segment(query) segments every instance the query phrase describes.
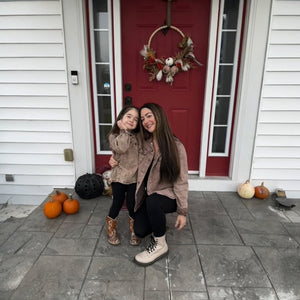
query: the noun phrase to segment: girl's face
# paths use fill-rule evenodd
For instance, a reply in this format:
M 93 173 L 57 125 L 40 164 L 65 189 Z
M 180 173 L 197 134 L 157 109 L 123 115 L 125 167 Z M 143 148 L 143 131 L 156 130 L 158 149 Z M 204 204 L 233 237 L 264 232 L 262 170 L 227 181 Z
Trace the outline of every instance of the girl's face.
M 139 118 L 139 115 L 137 110 L 135 109 L 130 109 L 130 110 L 126 112 L 122 119 L 121 119 L 123 123 L 128 130 L 134 130 L 137 126 Z
M 143 108 L 140 113 L 141 113 L 141 119 L 142 125 L 148 132 L 152 133 L 155 131 L 156 127 L 156 121 L 152 111 L 151 110 L 147 108 Z

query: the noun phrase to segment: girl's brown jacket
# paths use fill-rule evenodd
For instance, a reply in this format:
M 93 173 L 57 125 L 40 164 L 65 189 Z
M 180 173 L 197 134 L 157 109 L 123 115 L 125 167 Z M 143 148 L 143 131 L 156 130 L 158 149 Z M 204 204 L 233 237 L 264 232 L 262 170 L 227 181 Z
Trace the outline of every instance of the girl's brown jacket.
M 120 130 L 120 134 L 110 134 L 109 139 L 110 146 L 113 152 L 113 156 L 116 161 L 118 161 L 118 165 L 112 169 L 111 178 L 112 182 L 118 182 L 123 184 L 127 184 L 136 183 L 137 178 L 138 158 L 138 143 L 137 139 L 136 134 L 128 132 L 124 130 Z

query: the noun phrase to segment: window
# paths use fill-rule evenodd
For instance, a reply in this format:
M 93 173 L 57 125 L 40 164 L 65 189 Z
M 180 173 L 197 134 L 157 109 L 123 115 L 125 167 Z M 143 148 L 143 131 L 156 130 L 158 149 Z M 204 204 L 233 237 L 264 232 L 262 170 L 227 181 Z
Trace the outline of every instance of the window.
M 235 0 L 222 0 L 220 7 L 221 14 L 220 14 L 218 34 L 217 53 L 217 59 L 215 73 L 211 128 L 210 133 L 209 156 L 228 156 L 229 154 L 230 137 L 236 84 L 236 78 L 238 59 L 240 39 L 242 15 L 243 9 L 243 1 Z
M 109 0 L 94 0 L 90 2 L 90 11 L 94 13 L 90 18 L 91 53 L 93 77 L 94 112 L 95 124 L 97 154 L 109 154 L 110 150 L 107 137 L 114 121 L 114 117 L 113 113 L 114 109 L 113 80 L 112 55 L 112 41 L 110 4 Z

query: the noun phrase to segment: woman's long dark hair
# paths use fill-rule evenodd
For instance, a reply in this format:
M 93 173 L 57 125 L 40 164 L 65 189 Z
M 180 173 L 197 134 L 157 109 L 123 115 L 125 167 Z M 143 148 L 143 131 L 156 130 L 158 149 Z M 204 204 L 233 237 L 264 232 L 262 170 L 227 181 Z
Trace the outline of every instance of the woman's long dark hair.
M 126 106 L 125 106 L 120 112 L 113 126 L 108 135 L 113 134 L 118 134 L 120 133 L 120 129 L 117 124 L 118 121 L 122 119 L 127 112 L 132 109 L 135 109 L 138 113 L 139 111 L 139 109 L 137 107 L 130 105 Z M 136 133 L 139 132 L 139 128 L 140 124 L 138 121 L 137 126 L 137 127 L 132 131 Z
M 141 107 L 139 111 L 140 115 L 143 108 L 147 108 L 152 111 L 153 114 L 156 121 L 155 135 L 158 143 L 159 148 L 162 158 L 161 157 L 160 177 L 162 181 L 174 183 L 178 177 L 180 172 L 180 167 L 179 156 L 177 147 L 175 143 L 175 137 L 172 132 L 166 115 L 164 111 L 161 106 L 155 103 L 146 103 Z M 142 141 L 148 139 L 154 135 L 148 132 L 142 125 L 142 122 L 140 126 L 142 128 L 141 132 Z

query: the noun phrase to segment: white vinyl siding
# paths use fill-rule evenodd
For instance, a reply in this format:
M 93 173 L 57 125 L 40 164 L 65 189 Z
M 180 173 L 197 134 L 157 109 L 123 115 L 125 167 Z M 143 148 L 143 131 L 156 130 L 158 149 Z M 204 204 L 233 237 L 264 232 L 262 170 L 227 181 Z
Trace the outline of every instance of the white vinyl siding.
M 8 1 L 0 2 L 0 204 L 4 202 L 38 204 L 42 202 L 54 187 L 73 187 L 75 179 L 74 168 L 74 163 L 64 161 L 64 149 L 73 147 L 71 126 L 65 51 L 62 16 L 62 6 L 60 0 L 48 1 Z M 6 182 L 5 174 L 11 174 L 14 178 L 14 182 Z
M 288 197 L 295 198 L 300 198 L 300 1 L 286 1 L 274 0 L 272 7 L 272 15 L 270 23 L 270 28 L 264 78 L 262 86 L 261 100 L 258 121 L 252 169 L 251 180 L 256 184 L 262 181 L 272 189 L 281 188 L 285 190 Z

